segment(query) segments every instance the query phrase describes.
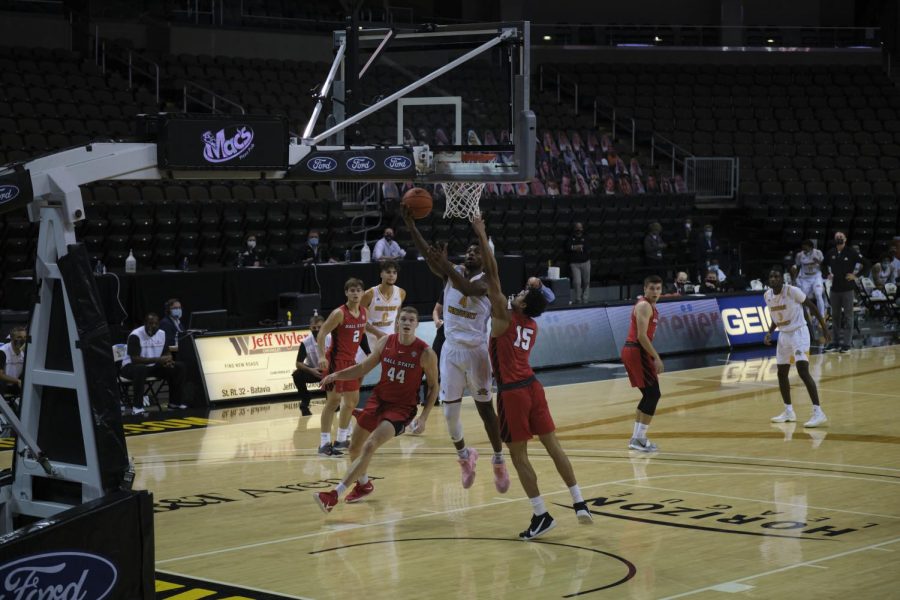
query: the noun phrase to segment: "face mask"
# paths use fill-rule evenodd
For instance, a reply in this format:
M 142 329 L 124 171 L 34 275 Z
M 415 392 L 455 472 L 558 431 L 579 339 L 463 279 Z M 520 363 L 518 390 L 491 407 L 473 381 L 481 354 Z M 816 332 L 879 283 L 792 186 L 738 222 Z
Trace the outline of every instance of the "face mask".
M 149 337 L 150 336 L 153 337 L 158 330 L 158 328 L 154 328 L 149 326 L 145 326 L 145 330 Z
M 890 262 L 883 262 L 881 263 L 883 271 L 884 270 L 886 270 L 890 268 Z
M 25 340 L 13 340 L 13 344 L 16 348 L 20 348 L 24 346 L 25 344 Z
M 690 223 L 685 223 L 685 229 L 690 230 L 692 228 L 692 224 Z
M 393 240 L 393 236 L 391 235 L 385 235 L 384 238 L 387 242 L 389 242 Z
M 583 235 L 583 231 L 581 230 L 575 230 L 574 234 L 576 238 L 577 237 L 581 237 Z
M 843 245 L 846 243 L 846 239 L 844 238 L 836 238 L 835 241 L 837 245 Z
M 309 238 L 308 242 L 310 246 L 315 247 L 318 245 L 319 241 L 319 239 L 317 238 Z
M 182 317 L 182 309 L 180 308 L 175 308 L 171 310 L 171 314 L 174 318 L 179 319 Z
M 247 243 L 247 247 L 252 250 L 253 249 L 256 247 L 256 241 L 254 240 L 249 240 Z
M 712 237 L 712 231 L 705 231 L 704 234 L 704 236 L 708 239 Z

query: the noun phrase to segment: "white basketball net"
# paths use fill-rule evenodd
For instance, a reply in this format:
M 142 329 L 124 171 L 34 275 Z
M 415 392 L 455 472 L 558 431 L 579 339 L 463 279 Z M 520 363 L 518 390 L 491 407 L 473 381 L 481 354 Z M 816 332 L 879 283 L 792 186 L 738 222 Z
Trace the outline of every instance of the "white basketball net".
M 472 221 L 480 215 L 479 202 L 486 184 L 475 182 L 459 182 L 455 181 L 442 183 L 446 198 L 446 207 L 444 213 L 444 218 L 460 218 Z

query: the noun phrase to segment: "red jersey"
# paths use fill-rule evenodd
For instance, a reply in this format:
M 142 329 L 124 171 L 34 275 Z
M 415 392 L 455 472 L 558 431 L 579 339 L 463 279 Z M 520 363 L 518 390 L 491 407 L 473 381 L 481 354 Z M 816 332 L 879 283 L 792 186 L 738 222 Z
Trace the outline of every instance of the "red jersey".
M 490 337 L 490 357 L 494 373 L 494 377 L 498 385 L 504 385 L 527 380 L 535 375 L 530 365 L 530 353 L 536 342 L 538 328 L 536 323 L 533 319 L 522 313 L 511 311 L 511 318 L 509 326 L 504 333 L 497 337 Z
M 359 306 L 359 316 L 354 318 L 346 304 L 339 307 L 343 314 L 343 322 L 332 331 L 332 344 L 328 356 L 330 362 L 339 361 L 356 363 L 356 356 L 364 333 L 367 320 L 367 311 L 365 307 Z
M 401 405 L 416 408 L 418 404 L 418 391 L 422 382 L 424 371 L 421 361 L 424 353 L 430 346 L 419 338 L 415 338 L 411 344 L 407 345 L 401 344 L 399 334 L 390 334 L 381 355 L 381 377 L 373 392 L 382 403 Z
M 626 343 L 630 342 L 638 345 L 637 331 L 636 308 L 642 302 L 650 302 L 642 298 L 640 298 L 633 309 L 631 315 L 631 322 L 629 332 L 626 339 Z M 659 317 L 659 314 L 655 304 L 651 304 L 652 311 L 652 315 L 647 328 L 647 335 L 650 341 L 653 341 Z

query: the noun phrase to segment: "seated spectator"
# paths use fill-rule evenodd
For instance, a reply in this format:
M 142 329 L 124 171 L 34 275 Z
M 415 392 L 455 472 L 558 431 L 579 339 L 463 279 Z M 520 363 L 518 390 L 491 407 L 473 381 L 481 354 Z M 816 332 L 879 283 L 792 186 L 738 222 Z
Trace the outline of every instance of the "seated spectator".
M 24 370 L 27 336 L 27 332 L 25 326 L 14 326 L 10 333 L 10 342 L 0 345 L 0 393 L 10 396 L 22 396 L 22 378 Z
M 604 195 L 615 195 L 616 189 L 615 181 L 611 175 L 604 176 Z
M 724 282 L 727 278 L 726 274 L 720 267 L 718 258 L 711 259 L 707 268 L 707 272 L 715 272 L 720 283 Z
M 315 230 L 310 230 L 306 244 L 301 248 L 298 261 L 305 265 L 314 264 L 318 264 L 328 262 L 336 262 L 334 258 L 329 256 L 328 252 L 324 245 L 320 244 L 319 233 Z
M 702 290 L 705 293 L 718 293 L 723 290 L 720 285 L 716 271 L 708 271 L 703 279 Z
M 548 196 L 559 196 L 560 194 L 559 184 L 555 180 L 547 181 L 546 190 Z
M 897 283 L 898 278 L 898 274 L 892 263 L 893 257 L 889 254 L 885 254 L 880 261 L 873 265 L 871 271 L 872 279 L 876 287 L 883 289 L 886 283 Z
M 247 238 L 244 249 L 238 252 L 235 263 L 235 266 L 239 268 L 246 267 L 257 267 L 261 266 L 261 262 L 260 257 L 256 249 L 257 244 L 256 235 L 249 235 Z
M 307 384 L 321 381 L 323 374 L 318 368 L 318 347 L 316 341 L 317 336 L 325 319 L 320 315 L 314 315 L 311 319 L 309 324 L 310 334 L 300 343 L 296 360 L 296 368 L 292 375 L 300 400 L 300 411 L 302 416 L 308 416 L 312 414 L 309 407 L 311 399 Z M 330 334 L 326 339 L 326 348 L 330 347 Z
M 177 352 L 178 348 L 178 340 L 180 336 L 184 334 L 185 330 L 181 320 L 183 314 L 182 305 L 179 299 L 175 298 L 168 300 L 165 304 L 165 315 L 160 322 L 160 328 L 165 334 L 165 343 L 171 352 Z
M 527 281 L 527 287 L 531 289 L 539 289 L 544 297 L 548 305 L 553 303 L 556 298 L 554 292 L 548 287 L 543 285 L 543 283 L 539 277 L 530 277 Z
M 675 295 L 679 295 L 683 296 L 687 293 L 686 286 L 689 282 L 687 273 L 683 271 L 678 271 L 676 276 L 667 293 Z
M 148 313 L 145 318 L 144 325 L 133 330 L 128 336 L 126 356 L 122 360 L 122 375 L 132 381 L 132 415 L 144 415 L 143 400 L 146 377 L 154 377 L 165 379 L 169 388 L 169 407 L 180 409 L 188 408 L 182 401 L 181 393 L 184 376 L 184 366 L 174 361 L 166 343 L 165 333 L 159 328 L 159 316 L 155 313 Z
M 656 177 L 652 175 L 648 175 L 646 182 L 646 192 L 649 194 L 656 194 L 660 192 L 657 182 Z
M 377 241 L 374 248 L 373 256 L 374 260 L 401 259 L 406 256 L 406 251 L 402 249 L 394 239 L 394 233 L 393 229 L 389 227 L 384 230 L 383 237 Z

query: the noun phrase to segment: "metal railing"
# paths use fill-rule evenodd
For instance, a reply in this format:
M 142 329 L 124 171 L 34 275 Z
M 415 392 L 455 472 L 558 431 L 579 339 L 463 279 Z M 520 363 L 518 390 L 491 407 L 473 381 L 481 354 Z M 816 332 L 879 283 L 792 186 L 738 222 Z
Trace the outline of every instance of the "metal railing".
M 548 81 L 551 79 L 555 79 L 556 93 L 557 104 L 562 104 L 562 97 L 564 90 L 565 86 L 571 88 L 571 94 L 574 101 L 573 105 L 575 114 L 579 114 L 579 104 L 580 100 L 579 91 L 579 85 L 577 81 L 561 73 L 556 69 L 542 64 L 539 69 L 539 89 L 541 92 L 545 91 L 545 69 L 547 72 L 546 78 L 548 82 L 547 85 L 553 85 Z
M 697 200 L 728 199 L 736 197 L 738 189 L 739 175 L 739 157 L 705 157 L 687 156 L 684 161 L 684 179 L 689 192 L 694 194 Z
M 611 132 L 613 139 L 617 139 L 618 127 L 625 127 L 631 138 L 631 152 L 635 154 L 636 148 L 636 122 L 634 118 L 622 115 L 621 111 L 601 97 L 595 97 L 593 104 L 594 115 L 593 119 L 594 127 L 598 127 L 600 123 L 600 116 L 604 110 L 606 115 L 610 120 Z
M 670 139 L 656 133 L 652 133 L 650 141 L 650 158 L 651 166 L 656 167 L 657 156 L 661 155 L 670 159 L 671 165 L 671 176 L 674 177 L 676 173 L 676 166 L 680 166 L 683 168 L 686 158 L 693 157 L 692 153 L 678 145 Z
M 223 112 L 217 107 L 217 103 L 222 104 L 222 103 L 230 105 L 240 110 L 241 114 L 247 114 L 243 106 L 217 93 L 210 89 L 193 82 L 185 82 L 183 86 L 183 111 L 188 113 L 188 102 L 190 101 L 209 109 L 214 113 L 219 112 Z M 206 94 L 212 99 L 209 104 L 200 96 L 193 95 L 188 92 L 189 88 L 194 88 Z
M 773 49 L 808 48 L 843 48 L 880 49 L 882 40 L 881 29 L 876 27 L 832 27 L 752 26 L 644 25 L 594 24 L 540 24 L 532 23 L 532 35 L 535 45 L 569 45 L 611 47 L 716 47 L 724 49 L 754 47 Z
M 146 78 L 153 87 L 155 102 L 159 103 L 160 95 L 160 68 L 158 64 L 144 57 L 132 50 L 114 46 L 110 47 L 123 51 L 127 54 L 123 57 L 116 54 L 111 50 L 107 50 L 106 40 L 101 39 L 98 26 L 95 27 L 93 35 L 94 60 L 103 75 L 107 75 L 107 61 L 125 66 L 129 91 L 135 87 L 135 79 L 139 76 Z
M 189 22 L 191 19 L 196 24 L 200 24 L 200 16 L 209 17 L 209 24 L 216 25 L 223 25 L 225 21 L 225 0 L 210 0 L 202 3 L 205 5 L 202 11 L 200 0 L 185 0 L 183 3 L 184 9 L 174 8 L 171 11 L 173 15 L 181 14 L 185 16 Z

